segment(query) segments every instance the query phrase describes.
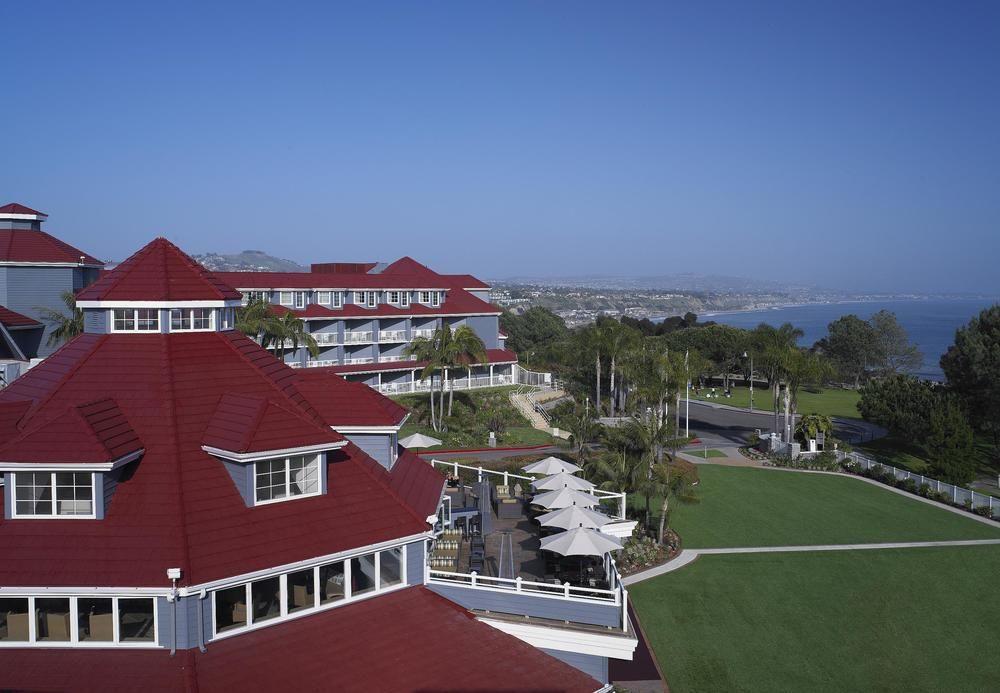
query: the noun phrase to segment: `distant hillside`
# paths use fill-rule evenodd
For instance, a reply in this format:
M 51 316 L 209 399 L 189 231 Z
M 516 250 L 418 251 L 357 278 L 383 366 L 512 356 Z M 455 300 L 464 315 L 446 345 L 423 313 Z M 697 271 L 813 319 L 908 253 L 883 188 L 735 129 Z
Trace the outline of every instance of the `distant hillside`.
M 257 250 L 245 250 L 237 254 L 229 254 L 209 253 L 197 255 L 192 255 L 194 259 L 211 271 L 265 271 L 288 272 L 305 272 L 309 269 L 291 260 L 279 258 Z

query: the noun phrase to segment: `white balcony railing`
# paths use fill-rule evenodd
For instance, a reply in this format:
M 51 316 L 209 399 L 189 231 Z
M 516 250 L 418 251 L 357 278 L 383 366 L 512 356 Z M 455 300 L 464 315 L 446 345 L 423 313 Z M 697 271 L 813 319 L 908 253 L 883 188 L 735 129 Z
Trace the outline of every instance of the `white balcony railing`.
M 374 363 L 374 357 L 357 357 L 355 358 L 345 358 L 343 362 L 345 366 L 348 365 L 369 364 Z
M 339 334 L 337 333 L 328 333 L 320 332 L 318 333 L 312 333 L 312 336 L 319 345 L 336 345 L 340 343 Z
M 415 329 L 411 331 L 414 338 L 420 337 L 429 339 L 433 337 L 435 330 L 433 329 Z
M 399 362 L 404 361 L 409 359 L 409 357 L 402 355 L 380 355 L 378 359 L 380 363 L 389 362 Z
M 339 360 L 312 360 L 306 362 L 306 367 L 324 367 L 335 366 L 340 365 Z
M 379 342 L 389 343 L 390 342 L 403 342 L 407 341 L 405 330 L 388 330 L 379 332 Z
M 345 332 L 343 340 L 344 344 L 373 343 L 373 332 L 369 331 L 364 331 L 362 332 Z

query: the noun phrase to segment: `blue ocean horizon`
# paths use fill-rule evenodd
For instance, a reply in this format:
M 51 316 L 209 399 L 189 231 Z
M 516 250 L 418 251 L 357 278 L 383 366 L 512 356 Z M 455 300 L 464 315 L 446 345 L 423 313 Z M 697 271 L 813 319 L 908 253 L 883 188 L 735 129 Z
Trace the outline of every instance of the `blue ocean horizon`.
M 944 379 L 939 363 L 941 357 L 953 343 L 956 330 L 982 311 L 999 301 L 988 299 L 911 299 L 901 300 L 825 303 L 786 306 L 750 311 L 708 313 L 699 316 L 699 320 L 710 321 L 742 328 L 752 329 L 762 322 L 777 326 L 787 322 L 803 330 L 804 336 L 799 342 L 801 346 L 810 346 L 827 334 L 827 325 L 843 315 L 853 314 L 862 319 L 867 319 L 880 310 L 887 310 L 894 313 L 907 332 L 911 342 L 916 344 L 924 355 L 923 366 L 913 374 L 919 377 L 939 381 Z

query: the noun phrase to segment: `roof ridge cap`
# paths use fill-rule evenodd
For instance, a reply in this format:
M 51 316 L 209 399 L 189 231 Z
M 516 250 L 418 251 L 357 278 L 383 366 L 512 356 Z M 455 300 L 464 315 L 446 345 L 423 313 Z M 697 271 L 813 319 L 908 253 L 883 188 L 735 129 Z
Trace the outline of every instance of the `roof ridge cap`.
M 161 349 L 165 357 L 165 387 L 169 390 L 168 404 L 171 433 L 169 446 L 173 449 L 171 456 L 173 462 L 179 502 L 181 510 L 179 521 L 181 526 L 180 539 L 183 554 L 184 572 L 183 576 L 186 580 L 187 584 L 191 584 L 190 570 L 192 565 L 186 520 L 187 516 L 183 481 L 180 466 L 180 447 L 177 442 L 177 430 L 178 432 L 175 391 L 172 366 L 174 362 L 172 358 L 171 340 L 167 338 L 160 338 Z

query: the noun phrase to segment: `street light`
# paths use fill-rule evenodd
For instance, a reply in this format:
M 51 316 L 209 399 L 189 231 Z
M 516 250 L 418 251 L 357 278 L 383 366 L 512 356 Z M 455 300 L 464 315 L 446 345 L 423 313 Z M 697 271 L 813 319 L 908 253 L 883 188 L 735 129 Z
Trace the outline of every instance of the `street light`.
M 749 411 L 752 412 L 753 410 L 753 359 L 752 355 L 748 355 L 748 352 L 745 351 L 743 355 L 744 358 L 749 358 L 750 360 L 749 392 L 750 402 L 749 407 Z

